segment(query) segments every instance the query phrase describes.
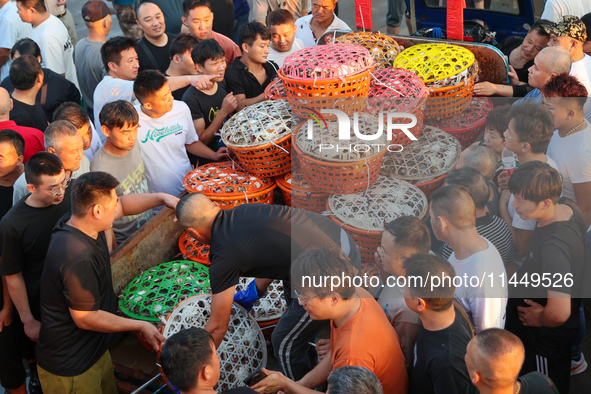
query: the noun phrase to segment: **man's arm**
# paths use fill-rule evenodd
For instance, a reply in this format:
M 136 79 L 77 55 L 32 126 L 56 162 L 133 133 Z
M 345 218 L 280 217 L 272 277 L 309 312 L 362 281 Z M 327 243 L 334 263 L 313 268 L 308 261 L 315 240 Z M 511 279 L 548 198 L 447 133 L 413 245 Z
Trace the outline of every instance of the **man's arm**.
M 394 326 L 395 330 L 398 335 L 402 351 L 405 358 L 405 364 L 408 372 L 412 368 L 414 357 L 414 349 L 418 336 L 420 329 L 420 324 L 418 324 L 407 322 L 399 322 Z
M 231 313 L 231 309 L 234 296 L 234 286 L 233 286 L 219 293 L 212 295 L 211 302 L 211 315 L 204 329 L 208 331 L 212 334 L 216 348 L 220 345 L 228 328 Z
M 502 191 L 499 201 L 498 210 L 499 215 L 507 224 L 512 234 L 515 248 L 515 253 L 518 258 L 526 255 L 533 232 L 533 231 L 521 229 L 513 227 L 513 220 L 508 211 L 508 204 L 511 193 L 507 189 Z
M 518 312 L 519 318 L 525 326 L 538 327 L 557 327 L 563 324 L 570 317 L 571 307 L 571 299 L 569 294 L 547 290 L 548 297 L 547 302 L 545 307 L 530 300 L 524 300 L 530 307 L 518 307 Z
M 482 96 L 492 96 L 494 95 L 506 97 L 513 97 L 513 88 L 511 85 L 493 84 L 489 82 L 481 82 L 474 85 L 474 94 Z M 475 5 L 479 3 L 475 3 Z
M 327 380 L 332 368 L 331 361 L 331 350 L 329 350 L 322 360 L 309 372 L 301 379 L 297 383 L 302 386 L 312 389 L 319 386 L 323 385 Z
M 227 148 L 223 147 L 215 151 L 212 150 L 200 140 L 199 140 L 185 146 L 187 151 L 197 156 L 209 159 L 214 161 L 218 161 L 227 156 Z
M 255 97 L 248 99 L 246 99 L 246 95 L 244 94 L 238 94 L 235 96 L 237 101 L 237 106 L 236 111 L 240 111 L 246 107 L 247 106 L 253 105 L 258 103 L 264 101 L 265 99 L 264 93 L 261 93 L 261 94 Z
M 577 200 L 577 205 L 581 210 L 585 221 L 586 229 L 591 225 L 591 182 L 586 182 L 584 183 L 574 183 L 573 185 L 575 196 Z
M 30 310 L 27 292 L 22 272 L 19 273 L 5 277 L 10 297 L 13 301 L 15 306 L 18 311 L 21 320 L 24 326 L 25 333 L 33 342 L 38 340 L 41 323 L 34 318 Z
M 141 194 L 131 194 L 119 197 L 119 205 L 115 220 L 116 220 L 124 216 L 136 215 L 161 205 L 165 205 L 174 210 L 179 200 L 177 197 L 164 193 L 145 193 Z
M 0 67 L 7 63 L 10 57 L 10 49 L 8 48 L 0 48 Z
M 2 309 L 0 309 L 0 333 L 4 327 L 9 326 L 12 322 L 12 301 L 9 294 L 8 288 L 5 277 L 1 277 L 2 284 L 3 302 Z
M 307 374 L 299 381 L 295 382 L 285 376 L 280 372 L 262 369 L 268 376 L 250 388 L 262 394 L 274 393 L 278 391 L 281 391 L 287 394 L 306 394 L 317 393 L 314 388 L 326 383 L 331 370 L 330 351 L 315 368 Z
M 167 77 L 167 81 L 171 90 L 174 91 L 185 87 L 191 85 L 200 90 L 206 89 L 212 85 L 210 79 L 219 76 L 217 75 L 187 75 L 185 76 L 171 76 Z

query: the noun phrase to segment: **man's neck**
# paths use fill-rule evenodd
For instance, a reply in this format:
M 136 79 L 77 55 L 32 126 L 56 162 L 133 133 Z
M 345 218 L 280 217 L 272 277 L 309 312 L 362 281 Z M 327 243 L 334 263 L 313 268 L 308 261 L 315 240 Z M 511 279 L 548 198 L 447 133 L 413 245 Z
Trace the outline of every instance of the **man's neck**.
M 35 105 L 36 101 L 36 97 L 38 92 L 38 89 L 34 88 L 27 90 L 19 90 L 15 89 L 12 93 L 12 97 L 13 99 L 29 105 Z
M 337 328 L 342 326 L 352 317 L 359 311 L 361 304 L 361 300 L 356 293 L 352 298 L 346 300 L 344 299 L 340 299 L 341 304 L 341 313 L 337 316 L 335 316 L 332 320 L 334 324 Z
M 335 16 L 333 12 L 332 18 L 326 21 L 321 23 L 317 22 L 317 21 L 314 17 L 312 18 L 310 23 L 315 27 L 317 27 L 326 29 L 333 23 Z
M 571 56 L 573 64 L 574 63 L 580 61 L 584 59 L 585 54 L 583 50 L 582 44 L 574 50 Z
M 585 119 L 582 112 L 580 113 L 572 119 L 563 126 L 558 129 L 560 137 L 566 137 L 568 133 L 573 134 L 574 132 L 578 132 L 582 130 L 587 126 L 584 123 Z M 573 131 L 574 127 L 576 129 Z
M 113 77 L 111 78 L 118 79 L 127 80 L 129 79 L 123 78 L 121 77 L 111 70 L 110 69 L 107 73 L 107 75 Z
M 537 227 L 543 227 L 558 221 L 565 221 L 570 219 L 573 214 L 573 210 L 568 205 L 564 204 L 555 204 L 550 207 L 546 209 L 544 215 L 541 217 L 537 218 Z
M 166 69 L 166 74 L 169 76 L 184 76 L 185 74 L 179 69 L 175 63 L 171 61 L 171 62 L 167 70 Z
M 13 186 L 17 179 L 20 177 L 24 170 L 24 164 L 21 163 L 20 165 L 15 168 L 12 172 L 2 177 L 0 177 L 0 186 L 9 187 Z
M 240 60 L 249 70 L 257 72 L 264 68 L 262 64 L 254 62 L 246 56 L 244 54 L 240 59 Z
M 10 1 L 11 0 L 0 0 L 0 9 Z
M 77 229 L 93 239 L 97 239 L 99 233 L 93 226 L 86 222 L 85 218 L 77 218 L 76 216 L 72 215 L 69 220 L 66 221 L 66 224 Z
M 105 43 L 107 34 L 106 35 L 103 31 L 99 31 L 92 29 L 93 30 L 89 30 L 88 36 L 86 38 L 87 41 L 94 42 L 98 42 Z
M 145 39 L 153 45 L 159 47 L 164 47 L 168 42 L 168 37 L 166 33 L 165 33 L 158 37 L 152 37 L 145 35 L 144 36 Z
M 517 160 L 521 166 L 522 165 L 531 161 L 540 161 L 546 163 L 547 161 L 547 156 L 543 153 L 534 153 L 530 151 L 526 152 L 519 152 L 515 153 Z
M 200 90 L 204 93 L 210 95 L 212 95 L 216 93 L 218 89 L 218 83 L 214 81 L 212 81 L 212 84 L 210 88 L 204 90 Z M 203 75 L 202 73 L 201 75 Z
M 521 384 L 516 381 L 513 385 L 506 388 L 497 388 L 481 387 L 477 387 L 479 391 L 479 394 L 514 394 L 519 392 Z
M 159 114 L 155 114 L 151 111 L 147 110 L 142 104 L 141 107 L 141 111 L 148 116 L 153 119 L 156 119 L 161 117 L 165 115 L 166 113 Z
M 107 138 L 107 139 L 104 145 L 105 152 L 113 156 L 118 157 L 123 157 L 128 155 L 131 151 L 129 150 L 121 149 L 117 147 L 113 144 L 112 143 L 110 138 Z
M 426 309 L 418 314 L 425 330 L 430 331 L 437 331 L 445 329 L 451 326 L 455 321 L 456 314 L 453 305 L 445 311 L 437 312 Z
M 212 384 L 208 382 L 202 382 L 198 380 L 198 382 L 196 386 L 191 390 L 186 392 L 182 392 L 182 394 L 215 394 L 219 392 L 214 389 L 214 384 Z
M 478 233 L 475 226 L 464 230 L 456 230 L 448 242 L 454 253 L 456 259 L 463 260 L 479 252 L 484 250 L 488 247 L 488 243 Z
M 39 13 L 38 17 L 34 20 L 31 23 L 34 29 L 35 28 L 37 27 L 50 18 L 50 14 L 47 12 L 43 12 L 45 13 Z
M 477 209 L 476 212 L 476 218 L 478 219 L 485 216 L 489 213 L 488 209 L 486 207 L 483 209 Z

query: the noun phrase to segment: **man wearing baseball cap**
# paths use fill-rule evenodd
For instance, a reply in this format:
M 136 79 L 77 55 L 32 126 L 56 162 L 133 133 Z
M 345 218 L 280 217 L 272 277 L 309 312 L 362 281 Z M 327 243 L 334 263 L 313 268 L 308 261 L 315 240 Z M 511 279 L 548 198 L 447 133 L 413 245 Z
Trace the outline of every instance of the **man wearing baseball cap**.
M 100 48 L 106 41 L 106 37 L 110 32 L 112 24 L 112 16 L 117 12 L 113 9 L 108 7 L 107 4 L 100 0 L 92 0 L 86 2 L 82 8 L 82 17 L 88 30 L 88 36 L 77 43 L 74 52 L 74 58 L 80 90 L 85 102 L 90 118 L 94 120 L 93 113 L 93 94 L 96 87 L 106 73 L 100 54 Z

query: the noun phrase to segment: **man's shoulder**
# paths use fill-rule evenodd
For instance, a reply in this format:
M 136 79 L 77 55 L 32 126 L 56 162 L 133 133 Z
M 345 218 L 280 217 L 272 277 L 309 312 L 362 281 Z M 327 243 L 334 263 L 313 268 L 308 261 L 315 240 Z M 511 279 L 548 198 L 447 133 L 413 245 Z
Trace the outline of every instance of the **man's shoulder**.
M 237 44 L 229 38 L 222 34 L 214 31 L 212 31 L 212 38 L 217 41 L 220 45 L 228 47 L 237 47 L 239 48 Z
M 302 25 L 309 25 L 310 22 L 313 16 L 314 15 L 310 14 L 299 18 L 295 21 L 295 24 L 299 26 Z M 335 17 L 336 19 L 336 16 Z

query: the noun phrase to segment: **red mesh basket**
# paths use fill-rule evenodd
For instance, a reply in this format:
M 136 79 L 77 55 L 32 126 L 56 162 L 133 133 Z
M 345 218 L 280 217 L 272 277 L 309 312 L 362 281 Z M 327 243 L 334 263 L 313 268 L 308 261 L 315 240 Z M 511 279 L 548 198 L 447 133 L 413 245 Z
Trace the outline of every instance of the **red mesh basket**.
M 330 219 L 332 220 L 345 230 L 353 239 L 358 247 L 361 255 L 361 260 L 363 264 L 370 264 L 375 262 L 375 253 L 381 244 L 382 231 L 375 231 L 359 229 L 355 227 L 346 224 L 334 215 L 329 215 Z
M 232 162 L 223 162 L 219 163 L 213 163 L 201 166 L 190 172 L 183 178 L 183 184 L 186 190 L 190 193 L 199 192 L 204 194 L 217 204 L 223 209 L 230 209 L 238 205 L 246 203 L 257 203 L 272 204 L 276 184 L 272 178 L 258 177 L 248 173 L 244 170 L 235 166 Z
M 186 259 L 197 262 L 206 266 L 210 266 L 209 256 L 210 246 L 202 243 L 196 240 L 191 234 L 184 230 L 179 239 L 179 248 L 183 256 L 183 259 Z
M 480 133 L 484 130 L 486 123 L 486 118 L 488 114 L 493 108 L 493 102 L 488 98 L 478 98 L 474 97 L 468 108 L 463 112 L 450 118 L 443 119 L 438 122 L 433 119 L 428 121 L 427 123 L 435 126 L 452 135 L 460 141 L 463 150 L 472 144 Z
M 292 172 L 276 178 L 276 182 L 282 193 L 283 194 L 286 205 L 296 208 L 306 209 L 313 212 L 320 213 L 324 211 L 326 207 L 326 202 L 330 194 L 316 191 L 310 187 L 298 170 Z
M 266 101 L 267 100 L 287 99 L 287 93 L 282 81 L 278 78 L 275 78 L 267 87 L 264 92 Z

